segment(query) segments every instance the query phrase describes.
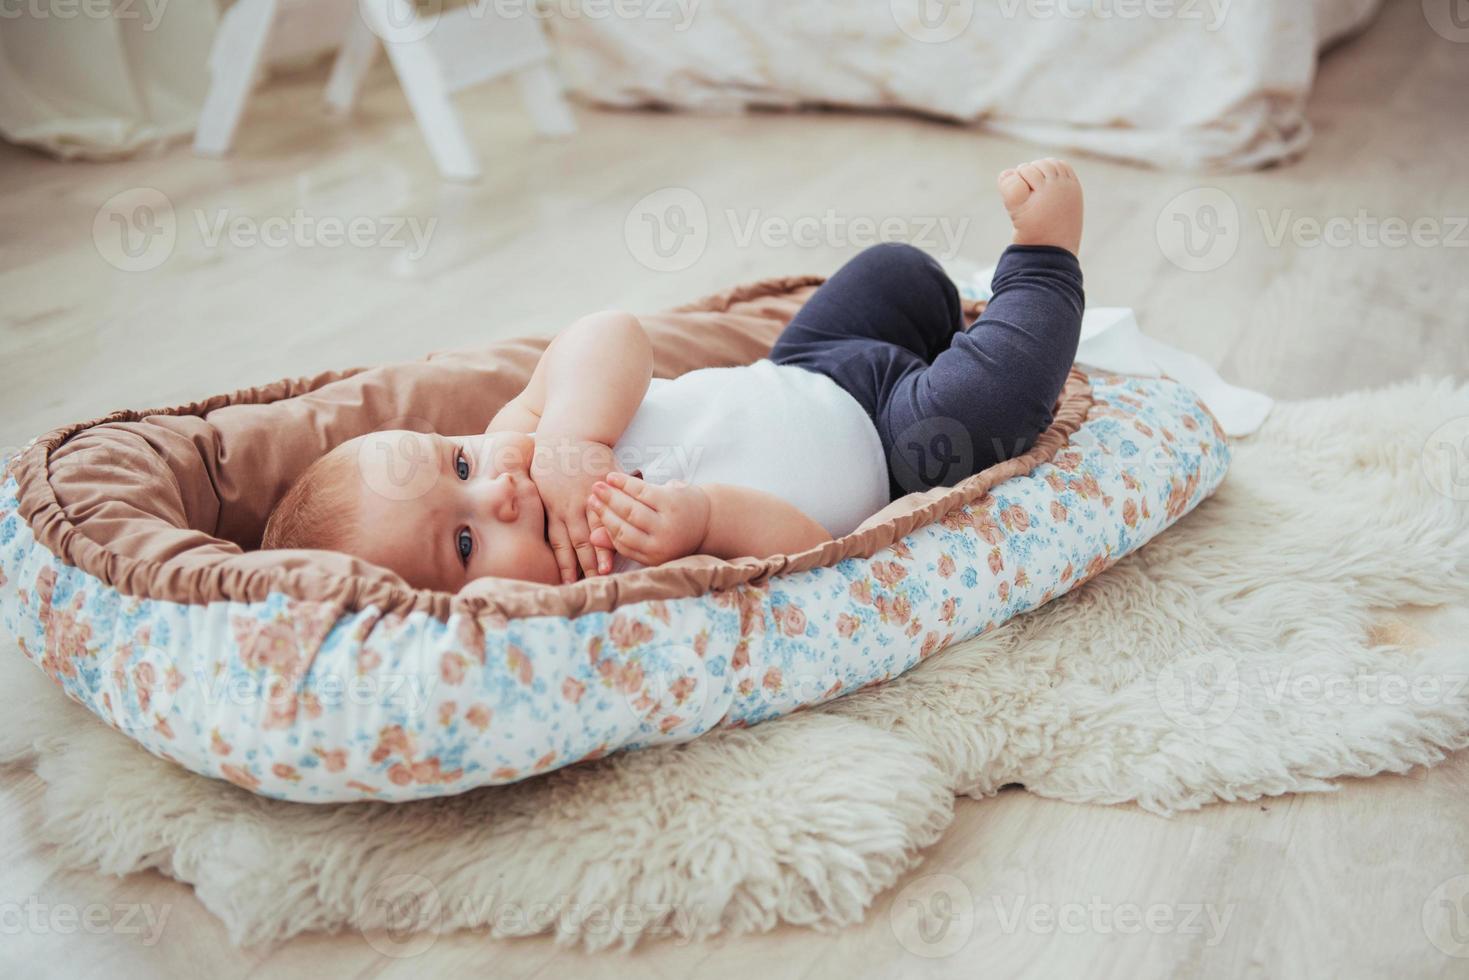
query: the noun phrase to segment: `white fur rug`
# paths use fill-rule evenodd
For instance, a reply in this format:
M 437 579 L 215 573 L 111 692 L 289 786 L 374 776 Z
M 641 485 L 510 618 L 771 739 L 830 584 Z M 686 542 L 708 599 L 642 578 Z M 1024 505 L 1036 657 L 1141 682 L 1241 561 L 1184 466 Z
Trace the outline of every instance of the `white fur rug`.
M 267 800 L 157 761 L 65 699 L 5 641 L 0 656 L 0 759 L 34 766 L 46 783 L 44 832 L 64 862 L 119 873 L 154 867 L 189 884 L 239 943 L 270 940 L 309 930 L 389 927 L 383 942 L 412 943 L 412 931 L 481 927 L 494 937 L 546 932 L 593 949 L 659 935 L 695 936 L 768 929 L 780 921 L 830 927 L 854 922 L 950 823 L 955 793 L 983 797 L 1012 782 L 1043 796 L 1092 804 L 1132 801 L 1159 813 L 1269 794 L 1332 789 L 1333 780 L 1431 764 L 1469 743 L 1469 645 L 1402 646 L 1374 631 L 1373 607 L 1464 602 L 1469 574 L 1469 505 L 1435 490 L 1422 465 L 1429 434 L 1450 419 L 1469 420 L 1469 385 L 1426 381 L 1330 399 L 1280 404 L 1261 432 L 1237 444 L 1235 467 L 1218 493 L 1179 525 L 1088 585 L 978 641 L 958 645 L 887 686 L 748 730 L 719 732 L 684 745 L 628 754 L 508 787 L 418 804 L 294 805 Z

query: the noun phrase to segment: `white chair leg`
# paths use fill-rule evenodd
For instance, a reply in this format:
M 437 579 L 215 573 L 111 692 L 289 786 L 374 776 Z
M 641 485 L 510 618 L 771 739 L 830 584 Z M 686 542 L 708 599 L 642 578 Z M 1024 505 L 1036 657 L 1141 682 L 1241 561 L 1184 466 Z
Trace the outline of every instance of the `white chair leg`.
M 375 60 L 380 46 L 380 39 L 355 12 L 348 20 L 347 32 L 335 59 L 325 93 L 325 100 L 332 109 L 343 114 L 350 113 L 359 98 L 363 83 Z
M 432 155 L 442 175 L 448 179 L 475 180 L 481 173 L 477 158 L 469 141 L 451 99 L 451 93 L 440 70 L 434 53 L 427 40 L 423 39 L 386 41 L 384 45 Z M 377 3 L 363 3 L 360 8 L 364 16 L 391 20 L 368 24 L 380 38 L 393 37 L 393 24 L 408 24 L 415 14 L 408 0 L 387 0 L 387 12 Z
M 559 78 L 546 62 L 541 62 L 516 72 L 515 78 L 523 102 L 537 130 L 543 135 L 557 137 L 568 136 L 576 133 L 577 125 L 569 106 L 562 93 Z
M 194 151 L 203 155 L 220 156 L 229 151 L 244 109 L 262 66 L 262 60 L 279 8 L 278 0 L 239 0 L 223 16 L 211 52 L 211 82 L 200 116 L 194 139 Z

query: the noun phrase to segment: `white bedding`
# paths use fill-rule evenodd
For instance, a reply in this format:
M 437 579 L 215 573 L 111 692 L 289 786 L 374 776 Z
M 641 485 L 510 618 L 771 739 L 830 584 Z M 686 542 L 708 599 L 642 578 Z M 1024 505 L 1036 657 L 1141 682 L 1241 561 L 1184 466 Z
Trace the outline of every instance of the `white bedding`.
M 1261 166 L 1298 154 L 1311 137 L 1304 111 L 1321 47 L 1368 22 L 1381 0 L 745 0 L 557 0 L 548 25 L 571 90 L 590 101 L 617 106 L 662 105 L 700 110 L 817 105 L 914 110 L 1061 147 L 1180 169 L 1241 169 Z

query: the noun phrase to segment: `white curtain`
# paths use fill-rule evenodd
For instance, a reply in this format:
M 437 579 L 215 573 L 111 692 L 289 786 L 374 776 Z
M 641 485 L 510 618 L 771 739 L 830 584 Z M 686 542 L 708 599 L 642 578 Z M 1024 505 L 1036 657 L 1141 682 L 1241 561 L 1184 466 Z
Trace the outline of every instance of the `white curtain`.
M 109 158 L 128 155 L 192 133 L 208 86 L 208 57 L 219 15 L 214 0 L 0 0 L 0 137 L 11 142 L 30 145 L 65 158 Z

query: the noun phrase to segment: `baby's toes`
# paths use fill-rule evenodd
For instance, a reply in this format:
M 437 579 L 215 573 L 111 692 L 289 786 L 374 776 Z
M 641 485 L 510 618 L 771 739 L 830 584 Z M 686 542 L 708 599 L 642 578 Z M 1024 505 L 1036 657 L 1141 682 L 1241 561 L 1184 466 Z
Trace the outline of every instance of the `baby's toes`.
M 1007 210 L 1013 211 L 1025 202 L 1032 192 L 1031 187 L 1019 173 L 1013 168 L 1001 172 L 996 180 L 1001 194 L 1003 203 Z
M 1024 164 L 1017 168 L 1019 173 L 1032 189 L 1037 190 L 1046 182 L 1047 176 L 1038 161 Z

